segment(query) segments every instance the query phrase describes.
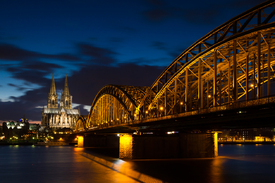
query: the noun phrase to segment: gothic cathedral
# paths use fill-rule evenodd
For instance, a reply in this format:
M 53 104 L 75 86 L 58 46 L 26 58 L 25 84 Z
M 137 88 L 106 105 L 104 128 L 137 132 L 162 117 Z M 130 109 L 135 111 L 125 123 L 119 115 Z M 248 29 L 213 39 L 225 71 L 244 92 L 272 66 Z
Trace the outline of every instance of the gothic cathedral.
M 74 128 L 77 119 L 80 115 L 80 113 L 79 109 L 72 109 L 72 97 L 69 93 L 68 81 L 67 80 L 67 76 L 66 74 L 65 81 L 64 90 L 61 94 L 60 104 L 58 104 L 58 96 L 56 92 L 54 77 L 54 75 L 52 75 L 52 81 L 51 85 L 50 92 L 48 95 L 48 100 L 47 105 L 48 106 L 43 108 L 42 113 L 41 125 L 47 127 L 56 129 L 61 128 Z

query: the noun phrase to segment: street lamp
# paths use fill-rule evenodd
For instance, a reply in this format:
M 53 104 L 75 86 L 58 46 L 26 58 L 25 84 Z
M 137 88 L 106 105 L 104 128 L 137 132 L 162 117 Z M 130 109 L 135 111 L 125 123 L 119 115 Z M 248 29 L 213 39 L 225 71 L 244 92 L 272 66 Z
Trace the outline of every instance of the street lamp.
M 160 109 L 160 116 L 162 116 L 162 113 L 164 109 L 165 108 L 161 106 L 159 109 Z

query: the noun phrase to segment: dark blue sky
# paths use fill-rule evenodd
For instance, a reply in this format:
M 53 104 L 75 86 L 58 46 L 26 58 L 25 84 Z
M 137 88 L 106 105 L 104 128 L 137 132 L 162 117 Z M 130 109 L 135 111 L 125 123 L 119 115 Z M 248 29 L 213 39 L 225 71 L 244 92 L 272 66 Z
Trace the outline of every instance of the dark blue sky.
M 74 107 L 80 108 L 82 114 L 88 114 L 88 110 L 97 92 L 106 84 L 114 84 L 140 86 L 150 86 L 166 67 L 182 52 L 194 42 L 218 26 L 241 13 L 266 0 L 213 0 L 209 1 L 203 0 L 192 1 L 182 0 L 121 0 L 117 1 L 105 0 L 98 1 L 90 0 L 59 0 L 53 1 L 15 0 L 1 1 L 0 13 L 0 121 L 11 120 L 18 120 L 24 115 L 31 121 L 41 121 L 41 108 L 47 104 L 47 98 L 50 88 L 52 72 L 55 76 L 56 86 L 59 94 L 64 85 L 64 76 L 68 75 L 70 93 L 73 97 Z

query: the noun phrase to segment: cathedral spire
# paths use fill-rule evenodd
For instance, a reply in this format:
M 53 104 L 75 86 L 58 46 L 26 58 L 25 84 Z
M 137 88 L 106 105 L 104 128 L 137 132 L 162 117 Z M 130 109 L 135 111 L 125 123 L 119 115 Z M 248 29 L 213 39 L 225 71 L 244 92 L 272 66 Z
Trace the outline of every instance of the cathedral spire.
M 65 81 L 64 90 L 64 94 L 65 96 L 69 96 L 70 94 L 69 95 L 69 90 L 67 78 L 67 74 L 66 73 Z
M 67 75 L 66 73 L 65 81 L 64 90 L 62 94 L 61 95 L 61 106 L 65 107 L 63 108 L 66 109 L 72 109 L 72 97 L 69 93 L 69 89 L 68 84 Z
M 50 94 L 52 94 L 56 95 L 56 91 L 54 78 L 54 74 L 52 72 L 52 81 L 50 90 Z
M 54 75 L 52 72 L 52 81 L 51 85 L 50 92 L 48 95 L 48 99 L 47 108 L 58 108 L 58 96 L 57 98 L 55 83 L 54 79 Z

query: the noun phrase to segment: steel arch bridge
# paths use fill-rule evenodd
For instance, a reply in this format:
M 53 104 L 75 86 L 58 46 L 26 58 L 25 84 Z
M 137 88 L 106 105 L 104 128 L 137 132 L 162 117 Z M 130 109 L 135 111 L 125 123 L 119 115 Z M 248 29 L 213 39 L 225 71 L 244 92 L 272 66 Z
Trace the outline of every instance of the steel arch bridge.
M 144 97 L 147 91 L 151 87 L 144 87 L 116 85 L 106 85 L 98 92 L 91 106 L 90 112 L 87 118 L 79 118 L 75 129 L 84 130 L 91 129 L 100 125 L 107 126 L 113 125 L 117 125 L 123 123 L 132 122 L 134 119 L 136 109 L 140 103 L 140 102 Z M 83 123 L 85 125 L 82 127 Z
M 172 117 L 176 114 L 181 116 L 192 115 L 203 111 L 210 112 L 229 109 L 232 106 L 243 106 L 256 105 L 275 101 L 272 96 L 271 87 L 275 73 L 275 1 L 267 1 L 231 19 L 204 36 L 193 44 L 179 55 L 162 73 L 150 87 L 140 87 L 108 85 L 102 88 L 98 93 L 94 100 L 88 117 L 85 123 L 87 129 L 101 124 L 110 125 L 115 125 L 129 122 L 147 120 L 152 120 L 157 117 Z

